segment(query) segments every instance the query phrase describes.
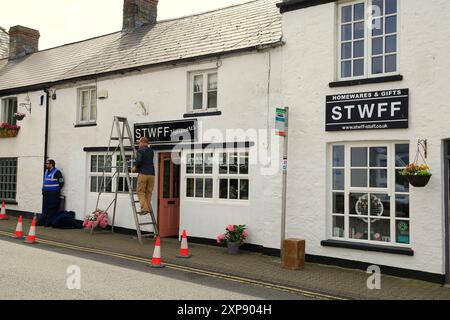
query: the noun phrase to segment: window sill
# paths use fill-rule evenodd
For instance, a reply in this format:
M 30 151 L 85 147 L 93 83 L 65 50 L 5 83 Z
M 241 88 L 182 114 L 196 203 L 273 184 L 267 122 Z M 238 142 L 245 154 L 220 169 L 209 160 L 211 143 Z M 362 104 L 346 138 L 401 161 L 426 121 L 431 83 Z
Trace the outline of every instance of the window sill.
M 353 80 L 349 80 L 333 82 L 329 83 L 329 87 L 332 88 L 338 87 L 353 86 L 366 84 L 392 82 L 404 80 L 402 75 L 395 75 L 393 76 L 389 76 L 370 78 L 361 79 Z
M 332 240 L 325 240 L 321 242 L 322 246 L 326 247 L 330 247 L 350 249 L 378 252 L 394 254 L 410 256 L 414 256 L 414 251 L 409 248 L 397 247 L 377 245 L 371 244 L 359 243 L 355 243 L 346 241 Z
M 183 118 L 188 118 L 201 117 L 214 116 L 218 116 L 222 115 L 222 112 L 220 111 L 213 111 L 209 112 L 197 112 L 187 113 L 183 115 Z
M 4 204 L 18 205 L 18 202 L 14 200 L 0 200 L 0 203 L 4 201 L 6 203 Z
M 87 127 L 92 127 L 97 126 L 97 123 L 85 123 L 81 124 L 76 124 L 75 123 L 74 128 Z

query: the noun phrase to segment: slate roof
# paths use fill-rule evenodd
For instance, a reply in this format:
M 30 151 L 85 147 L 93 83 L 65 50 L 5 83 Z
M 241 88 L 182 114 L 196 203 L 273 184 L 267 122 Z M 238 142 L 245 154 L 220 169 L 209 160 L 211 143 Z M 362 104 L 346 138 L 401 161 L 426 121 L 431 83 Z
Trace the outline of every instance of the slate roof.
M 250 2 L 204 13 L 170 20 L 160 21 L 155 26 L 144 26 L 131 32 L 127 33 L 121 31 L 107 35 L 42 51 L 17 59 L 9 61 L 0 60 L 0 92 L 12 89 L 32 86 L 45 83 L 49 84 L 71 79 L 117 72 L 134 68 L 235 51 L 280 43 L 282 37 L 281 16 L 275 4 L 280 0 L 255 0 Z
M 9 38 L 8 33 L 4 29 L 0 27 L 0 59 L 5 58 L 7 58 L 9 54 Z M 0 62 L 0 66 L 1 68 L 1 64 Z

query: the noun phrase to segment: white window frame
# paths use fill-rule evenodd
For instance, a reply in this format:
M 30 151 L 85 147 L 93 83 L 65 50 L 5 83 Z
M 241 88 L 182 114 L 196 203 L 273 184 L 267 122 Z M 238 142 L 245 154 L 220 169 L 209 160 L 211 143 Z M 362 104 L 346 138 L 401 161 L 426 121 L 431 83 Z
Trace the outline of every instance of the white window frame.
M 185 157 L 185 164 L 184 168 L 185 176 L 185 197 L 188 199 L 195 199 L 210 200 L 214 199 L 214 166 L 214 158 L 215 156 L 213 151 L 196 151 L 194 152 L 188 152 Z M 206 163 L 205 162 L 205 157 L 206 153 L 212 155 L 212 173 L 206 173 L 205 170 Z M 212 182 L 212 193 L 211 197 L 206 197 L 206 185 L 205 181 L 209 178 Z M 194 195 L 189 197 L 187 193 L 188 180 L 192 179 L 194 180 L 194 185 L 193 189 Z M 197 193 L 196 183 L 198 179 L 203 180 L 203 187 L 202 196 L 198 196 Z M 192 154 L 194 157 L 193 170 L 192 174 L 187 172 L 187 165 Z M 200 154 L 202 157 L 202 172 L 196 172 L 198 167 L 197 160 Z
M 209 69 L 209 70 L 190 72 L 189 77 L 189 104 L 188 102 L 189 109 L 188 111 L 192 113 L 213 112 L 218 110 L 218 103 L 219 81 L 219 75 L 217 69 Z M 194 78 L 201 75 L 203 76 L 202 109 L 194 109 Z M 216 103 L 216 107 L 210 108 L 208 105 L 208 77 L 212 74 L 216 74 L 217 78 L 217 83 L 216 96 L 217 94 Z
M 17 195 L 17 187 L 18 183 L 17 179 L 18 173 L 18 158 L 0 158 L 0 167 L 1 171 L 0 180 L 0 201 L 16 201 Z M 2 197 L 2 195 L 7 195 L 5 194 L 10 194 L 14 197 Z
M 229 204 L 234 204 L 241 205 L 250 203 L 251 198 L 250 159 L 250 150 L 247 148 L 242 148 L 228 149 L 218 148 L 213 150 L 209 149 L 187 151 L 183 156 L 183 164 L 182 168 L 183 172 L 182 176 L 183 180 L 182 191 L 183 201 L 198 201 Z M 230 154 L 235 152 L 238 153 L 238 162 L 240 158 L 239 154 L 244 153 L 248 153 L 248 174 L 236 174 L 229 174 L 219 173 L 220 162 L 219 158 L 222 153 Z M 243 179 L 248 180 L 248 199 L 229 199 L 229 186 L 228 189 L 228 199 L 220 198 L 220 179 L 238 179 L 239 181 Z M 204 174 L 191 173 L 187 173 L 187 159 L 190 154 L 213 154 L 213 169 L 211 174 Z M 187 197 L 187 183 L 188 179 L 197 179 L 195 178 L 204 179 L 212 179 L 213 193 L 212 198 L 199 197 L 195 197 L 195 190 L 194 193 L 194 197 Z M 238 183 L 238 188 L 241 186 Z M 195 162 L 194 164 L 194 171 L 195 169 Z M 194 190 L 195 188 L 195 182 L 194 184 Z M 205 183 L 204 188 L 205 190 Z
M 98 171 L 99 166 L 98 165 L 98 157 L 101 156 L 107 157 L 106 153 L 89 153 L 88 156 L 88 192 L 92 194 L 98 194 L 100 186 L 99 182 L 97 181 L 96 191 L 92 191 L 91 184 L 91 177 L 103 177 L 103 171 Z M 117 159 L 120 154 L 116 154 L 112 157 L 111 164 L 111 172 L 105 172 L 105 179 L 114 177 L 110 185 L 111 191 L 103 191 L 103 193 L 108 194 L 114 194 L 117 186 L 117 175 L 115 175 L 116 169 L 118 163 Z M 97 171 L 91 171 L 91 165 L 92 157 L 97 157 L 97 166 L 96 164 Z M 130 176 L 136 188 L 137 186 L 137 179 L 138 173 L 130 173 Z M 125 174 L 122 172 L 119 173 L 119 178 L 125 178 Z M 123 190 L 118 190 L 118 194 L 123 194 L 128 192 Z M 132 157 L 131 153 L 127 153 L 126 156 Z M 107 156 L 112 156 L 110 154 Z M 130 164 L 133 166 L 133 163 Z
M 403 168 L 396 167 L 395 156 L 395 146 L 406 144 L 411 146 L 409 141 L 381 141 L 379 142 L 351 142 L 333 143 L 329 145 L 330 159 L 329 158 L 330 177 L 328 181 L 328 198 L 327 213 L 329 224 L 327 230 L 328 238 L 335 240 L 378 245 L 390 247 L 402 247 L 411 248 L 413 243 L 414 231 L 411 225 L 412 220 L 411 215 L 411 186 L 408 192 L 396 192 L 396 170 Z M 367 216 L 368 222 L 367 227 L 368 239 L 356 239 L 350 238 L 349 232 L 350 228 L 350 218 L 356 216 L 350 215 L 350 203 L 349 198 L 351 193 L 378 194 L 387 194 L 390 198 L 390 217 L 384 219 L 390 221 L 390 242 L 370 240 L 370 211 Z M 387 168 L 387 188 L 371 188 L 369 183 L 368 188 L 351 187 L 351 148 L 357 147 L 371 148 L 376 147 L 387 147 L 387 159 L 388 163 Z M 333 190 L 333 169 L 341 169 L 343 168 L 333 166 L 333 146 L 344 146 L 344 173 L 344 190 Z M 408 195 L 410 208 L 408 218 L 398 218 L 396 215 L 396 195 Z M 409 221 L 409 244 L 398 243 L 396 235 L 396 221 Z M 344 193 L 344 215 L 333 213 L 333 193 Z M 333 227 L 333 216 L 344 216 L 344 237 L 334 236 Z M 372 168 L 370 165 L 370 158 L 368 158 L 368 168 Z M 368 179 L 370 184 L 370 170 Z M 411 148 L 410 150 L 410 162 L 411 160 Z
M 77 99 L 77 123 L 80 124 L 92 124 L 97 122 L 98 114 L 98 104 L 97 87 L 95 86 L 90 86 L 86 87 L 78 88 L 77 93 L 78 98 Z M 88 92 L 89 101 L 88 106 L 87 116 L 88 120 L 82 120 L 82 96 L 83 92 Z M 95 91 L 95 119 L 92 120 L 91 117 L 92 95 L 92 91 Z
M 0 123 L 7 123 L 11 125 L 15 125 L 18 123 L 17 122 L 14 117 L 14 113 L 18 113 L 18 101 L 17 97 L 13 96 L 9 97 L 6 97 L 1 99 L 1 114 Z M 11 100 L 15 100 L 16 104 L 15 112 L 11 115 L 9 115 L 8 109 L 10 101 L 13 101 Z M 8 122 L 8 118 L 12 117 L 12 122 Z
M 385 20 L 386 16 L 384 11 L 381 17 L 383 17 L 383 34 L 381 37 L 383 38 L 383 72 L 376 74 L 372 73 L 372 39 L 380 37 L 380 36 L 372 36 L 372 30 L 368 29 L 368 24 L 374 22 L 368 20 L 368 9 L 372 4 L 372 0 L 358 0 L 356 1 L 343 1 L 338 4 L 337 15 L 337 73 L 338 71 L 337 77 L 338 81 L 356 80 L 371 78 L 376 78 L 396 75 L 400 75 L 400 24 L 401 0 L 397 0 L 397 10 L 396 14 L 392 14 L 388 16 L 397 16 L 397 32 L 389 35 L 396 35 L 397 39 L 397 52 L 385 54 L 385 40 L 386 36 L 385 29 Z M 359 3 L 364 3 L 365 9 L 365 29 L 364 42 L 364 74 L 361 76 L 353 76 L 353 62 L 352 65 L 352 75 L 349 77 L 342 77 L 342 31 L 341 27 L 342 15 L 342 7 L 358 4 Z M 384 72 L 385 68 L 385 56 L 396 54 L 396 71 L 392 72 Z M 355 60 L 353 57 L 353 44 L 352 46 L 352 56 L 351 61 Z M 352 28 L 352 39 L 353 35 L 353 30 Z

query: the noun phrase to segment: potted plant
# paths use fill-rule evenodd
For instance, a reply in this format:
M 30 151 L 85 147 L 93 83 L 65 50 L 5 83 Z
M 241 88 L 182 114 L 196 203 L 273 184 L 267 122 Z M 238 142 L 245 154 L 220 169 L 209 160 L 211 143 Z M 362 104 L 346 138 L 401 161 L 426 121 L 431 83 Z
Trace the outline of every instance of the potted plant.
M 217 242 L 220 244 L 227 243 L 228 253 L 231 254 L 238 254 L 239 248 L 244 242 L 248 236 L 247 229 L 245 225 L 227 225 L 225 234 L 221 234 L 217 236 Z
M 0 137 L 2 138 L 6 138 L 15 137 L 17 136 L 21 126 L 11 125 L 7 123 L 2 123 L 0 126 Z
M 14 114 L 14 118 L 18 121 L 22 121 L 26 116 L 26 114 L 17 112 L 17 113 Z
M 404 170 L 400 171 L 400 175 L 406 178 L 410 184 L 414 186 L 415 187 L 423 187 L 427 185 L 432 175 L 429 169 L 428 165 L 424 164 L 423 165 L 419 165 L 416 163 L 412 163 L 407 166 Z
M 98 210 L 86 216 L 83 223 L 83 227 L 86 229 L 94 229 L 98 227 L 102 229 L 105 229 L 108 225 L 108 215 L 106 211 L 100 210 Z

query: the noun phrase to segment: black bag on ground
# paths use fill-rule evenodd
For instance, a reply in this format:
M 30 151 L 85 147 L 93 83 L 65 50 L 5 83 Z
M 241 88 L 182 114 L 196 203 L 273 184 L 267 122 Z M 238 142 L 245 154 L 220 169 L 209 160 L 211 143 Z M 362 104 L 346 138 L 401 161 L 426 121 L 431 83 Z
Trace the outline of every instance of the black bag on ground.
M 54 228 L 67 229 L 82 229 L 83 227 L 83 222 L 75 220 L 75 212 L 71 211 L 61 211 L 57 213 L 53 219 L 52 223 L 52 227 Z

